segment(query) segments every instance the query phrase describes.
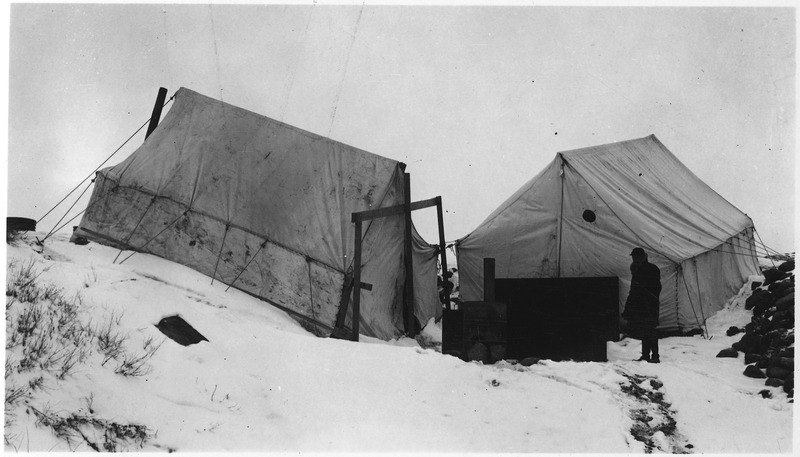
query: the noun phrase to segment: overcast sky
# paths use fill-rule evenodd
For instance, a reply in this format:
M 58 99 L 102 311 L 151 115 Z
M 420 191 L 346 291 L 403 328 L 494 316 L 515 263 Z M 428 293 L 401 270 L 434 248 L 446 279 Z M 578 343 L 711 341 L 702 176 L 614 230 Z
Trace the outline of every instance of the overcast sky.
M 467 235 L 504 200 L 551 161 L 557 152 L 655 134 L 680 160 L 721 195 L 751 217 L 765 244 L 781 252 L 794 251 L 796 10 L 788 7 L 750 8 L 717 6 L 712 8 L 511 6 L 324 5 L 309 5 L 13 4 L 10 8 L 8 191 L 8 215 L 39 219 L 125 141 L 150 115 L 159 86 L 168 88 L 170 96 L 181 86 L 409 165 L 414 200 L 443 196 L 447 240 Z M 435 210 L 425 210 L 414 214 L 415 223 L 430 242 L 437 241 Z M 123 161 L 144 139 L 142 131 L 108 163 Z M 61 209 L 39 223 L 39 230 L 49 231 L 63 214 Z M 84 208 L 89 192 L 71 214 Z

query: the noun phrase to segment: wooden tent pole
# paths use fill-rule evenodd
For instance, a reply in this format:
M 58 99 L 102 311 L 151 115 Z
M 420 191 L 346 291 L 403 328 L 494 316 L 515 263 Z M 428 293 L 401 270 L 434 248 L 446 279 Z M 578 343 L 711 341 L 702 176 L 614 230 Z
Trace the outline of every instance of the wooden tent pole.
M 405 251 L 404 259 L 405 269 L 405 273 L 404 296 L 406 321 L 405 328 L 407 335 L 412 337 L 416 335 L 414 320 L 414 312 L 413 257 L 412 233 L 410 177 L 410 173 L 404 173 L 404 203 L 405 235 L 404 239 Z
M 164 106 L 167 93 L 167 88 L 160 87 L 158 93 L 157 98 L 153 109 L 148 128 L 146 132 L 145 138 L 146 140 L 159 124 L 161 114 L 163 106 Z
M 561 278 L 561 259 L 562 253 L 561 248 L 562 246 L 564 206 L 564 190 L 565 168 L 565 161 L 562 154 L 558 155 L 561 160 L 559 173 L 560 189 L 559 225 L 558 226 L 558 240 L 557 263 L 557 278 Z
M 361 262 L 362 240 L 362 222 L 358 219 L 355 223 L 354 265 L 353 276 L 353 281 L 354 285 L 361 285 Z M 353 330 L 352 341 L 359 341 L 360 301 L 361 287 L 355 286 L 357 287 L 353 287 L 353 299 L 352 303 L 353 307 L 352 320 L 353 318 L 352 328 Z
M 442 269 L 442 279 L 445 280 L 444 276 L 444 272 L 448 270 L 447 258 L 446 255 L 446 245 L 444 233 L 443 212 L 442 197 L 436 197 L 437 217 L 439 237 L 439 242 L 440 254 Z M 451 309 L 450 297 L 448 293 L 446 298 L 445 307 L 448 311 Z

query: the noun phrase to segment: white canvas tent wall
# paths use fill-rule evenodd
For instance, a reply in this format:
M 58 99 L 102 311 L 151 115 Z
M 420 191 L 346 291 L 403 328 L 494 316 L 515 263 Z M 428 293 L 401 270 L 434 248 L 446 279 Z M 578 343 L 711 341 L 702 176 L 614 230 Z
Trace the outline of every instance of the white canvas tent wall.
M 164 120 L 132 155 L 120 164 L 98 171 L 93 194 L 76 234 L 98 242 L 149 253 L 186 265 L 285 309 L 321 336 L 331 334 L 340 308 L 345 277 L 352 268 L 354 235 L 351 213 L 404 203 L 403 164 L 375 155 L 181 88 Z M 402 215 L 372 220 L 364 229 L 362 259 L 362 282 L 372 284 L 372 291 L 362 291 L 360 329 L 363 334 L 390 340 L 403 332 L 404 220 Z M 415 315 L 422 324 L 442 311 L 435 285 L 436 249 L 424 242 L 414 230 Z M 352 329 L 351 309 L 343 328 Z
M 620 311 L 630 287 L 630 250 L 639 245 L 648 252 L 650 261 L 661 269 L 663 290 L 661 295 L 660 328 L 666 331 L 686 331 L 697 328 L 739 290 L 750 274 L 758 274 L 751 219 L 721 197 L 682 164 L 656 137 L 651 135 L 645 138 L 559 153 L 545 169 L 519 189 L 471 233 L 456 243 L 462 299 L 479 301 L 483 295 L 483 257 L 495 257 L 497 278 L 538 278 L 616 276 L 620 278 Z M 597 218 L 591 222 L 583 218 L 584 211 L 591 211 Z

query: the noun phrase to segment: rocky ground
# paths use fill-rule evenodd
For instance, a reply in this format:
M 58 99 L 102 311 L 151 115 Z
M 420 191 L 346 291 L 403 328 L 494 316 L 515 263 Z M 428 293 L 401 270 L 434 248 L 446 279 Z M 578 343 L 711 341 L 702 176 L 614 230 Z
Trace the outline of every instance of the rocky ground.
M 752 294 L 746 299 L 745 309 L 753 312 L 751 321 L 744 328 L 732 327 L 726 332 L 730 336 L 743 333 L 741 339 L 730 347 L 720 352 L 717 357 L 739 357 L 739 353 L 743 353 L 745 367 L 743 374 L 748 377 L 765 379 L 765 386 L 780 387 L 793 399 L 794 381 L 794 356 L 795 296 L 794 258 L 774 267 L 770 267 L 763 270 L 764 281 L 752 283 Z M 764 397 L 771 395 L 768 389 L 761 392 Z

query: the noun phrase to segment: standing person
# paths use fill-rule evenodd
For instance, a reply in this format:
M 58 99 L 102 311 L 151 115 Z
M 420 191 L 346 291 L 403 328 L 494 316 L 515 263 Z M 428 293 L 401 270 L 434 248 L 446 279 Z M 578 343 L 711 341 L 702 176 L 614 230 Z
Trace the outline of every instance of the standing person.
M 631 251 L 632 263 L 630 267 L 631 273 L 631 283 L 630 290 L 622 317 L 626 319 L 634 337 L 638 337 L 642 342 L 642 357 L 637 361 L 646 361 L 652 363 L 660 363 L 658 340 L 656 328 L 658 324 L 659 314 L 660 293 L 662 288 L 660 280 L 660 271 L 658 267 L 648 262 L 647 254 L 642 248 L 636 247 Z

